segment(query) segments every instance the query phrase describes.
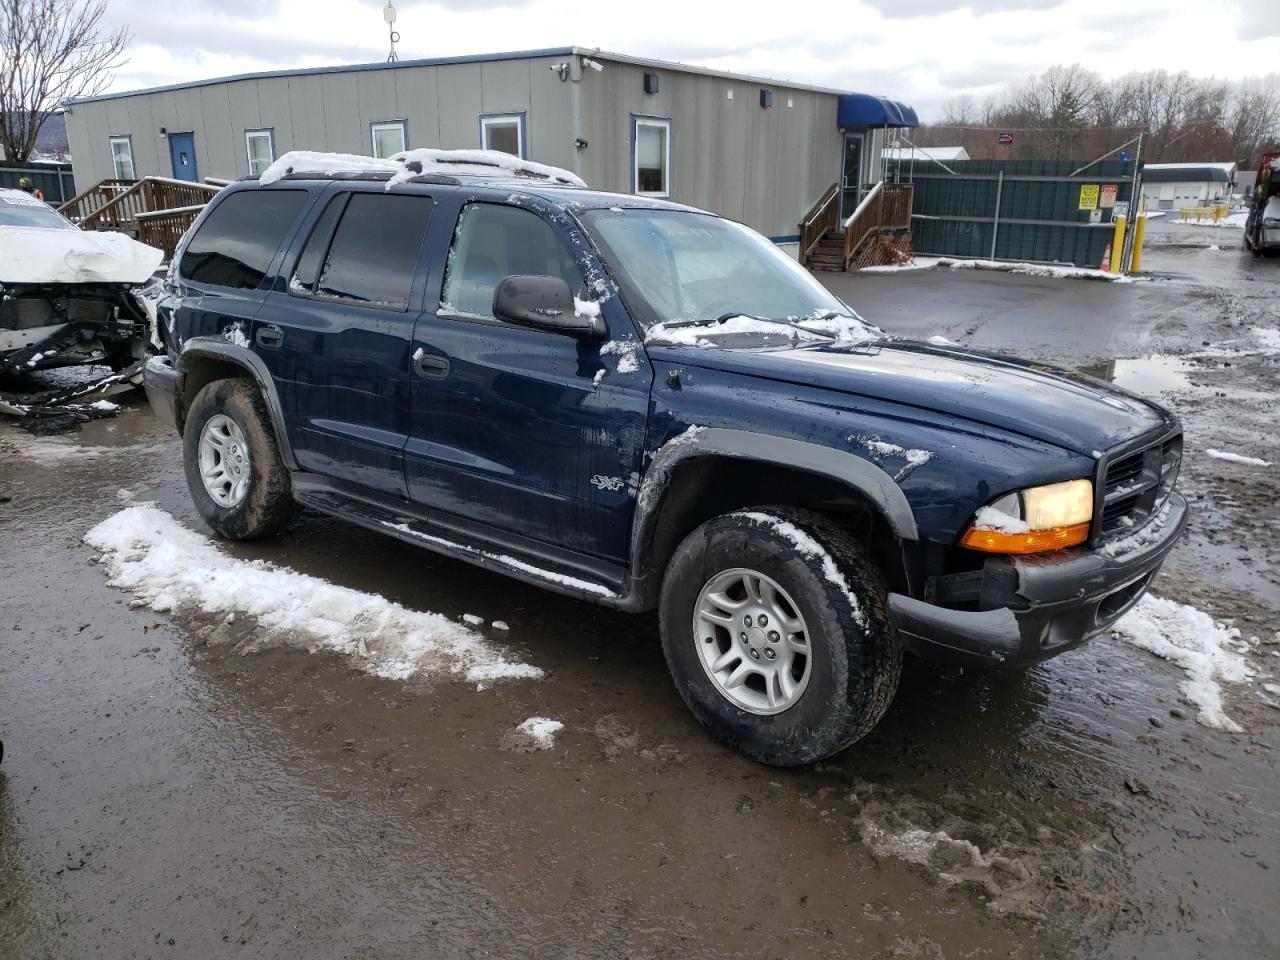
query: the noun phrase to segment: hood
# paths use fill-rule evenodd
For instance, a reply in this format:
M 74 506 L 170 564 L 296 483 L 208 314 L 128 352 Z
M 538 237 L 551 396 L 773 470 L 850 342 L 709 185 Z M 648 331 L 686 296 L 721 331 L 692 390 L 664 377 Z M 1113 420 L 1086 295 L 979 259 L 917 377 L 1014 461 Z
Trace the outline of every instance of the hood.
M 1075 372 L 1023 360 L 912 341 L 886 340 L 851 345 L 832 344 L 771 351 L 728 349 L 711 346 L 654 346 L 647 348 L 651 359 L 733 372 L 843 392 L 942 413 L 1037 439 L 1089 456 L 1171 422 L 1172 417 L 1160 407 L 1129 392 Z
M 163 259 L 163 252 L 120 233 L 88 232 L 77 229 L 51 229 L 32 227 L 0 226 L 0 283 L 56 283 L 60 284 L 103 283 L 142 284 L 150 278 Z

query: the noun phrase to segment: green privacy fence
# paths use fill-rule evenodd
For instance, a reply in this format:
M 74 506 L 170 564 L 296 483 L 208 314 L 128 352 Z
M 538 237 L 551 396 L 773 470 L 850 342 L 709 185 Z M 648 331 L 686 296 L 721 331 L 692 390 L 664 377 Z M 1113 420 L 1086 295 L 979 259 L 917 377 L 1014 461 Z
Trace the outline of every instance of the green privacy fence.
M 945 163 L 888 163 L 885 179 L 913 182 L 912 247 L 921 254 L 1010 260 L 1071 263 L 1078 266 L 1099 267 L 1114 232 L 1113 213 L 1125 209 L 1131 200 L 1135 167 L 1132 161 L 1103 161 L 1077 172 L 1087 161 L 1002 161 L 970 160 Z
M 0 188 L 17 188 L 20 179 L 25 176 L 30 178 L 37 189 L 42 191 L 47 202 L 57 206 L 76 196 L 74 179 L 71 164 L 42 163 L 37 165 L 29 165 L 13 164 L 0 161 Z

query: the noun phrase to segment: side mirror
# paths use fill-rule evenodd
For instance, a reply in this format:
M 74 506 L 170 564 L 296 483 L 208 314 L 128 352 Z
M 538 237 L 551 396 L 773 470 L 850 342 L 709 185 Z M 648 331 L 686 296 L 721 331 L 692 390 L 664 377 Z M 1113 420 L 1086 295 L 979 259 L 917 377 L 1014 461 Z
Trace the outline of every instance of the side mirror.
M 606 331 L 598 312 L 590 315 L 580 315 L 576 312 L 574 297 L 567 283 L 559 277 L 528 275 L 517 275 L 504 278 L 495 289 L 492 314 L 499 319 L 510 324 L 591 339 L 604 338 Z

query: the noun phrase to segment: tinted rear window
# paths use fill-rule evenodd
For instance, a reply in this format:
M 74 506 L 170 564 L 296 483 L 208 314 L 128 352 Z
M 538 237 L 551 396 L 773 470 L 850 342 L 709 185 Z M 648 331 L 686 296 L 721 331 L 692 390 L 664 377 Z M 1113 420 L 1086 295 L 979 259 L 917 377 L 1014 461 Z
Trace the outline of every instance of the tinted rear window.
M 255 289 L 261 285 L 273 257 L 307 199 L 307 192 L 299 190 L 246 190 L 227 197 L 215 207 L 188 244 L 178 270 L 182 277 L 192 281 L 237 289 Z
M 370 305 L 401 310 L 407 308 L 419 253 L 433 205 L 431 198 L 380 193 L 355 193 L 350 199 L 330 243 L 315 289 L 318 295 L 358 301 Z M 302 267 L 309 258 L 309 250 L 303 252 Z M 318 242 L 321 233 L 318 229 L 310 242 Z

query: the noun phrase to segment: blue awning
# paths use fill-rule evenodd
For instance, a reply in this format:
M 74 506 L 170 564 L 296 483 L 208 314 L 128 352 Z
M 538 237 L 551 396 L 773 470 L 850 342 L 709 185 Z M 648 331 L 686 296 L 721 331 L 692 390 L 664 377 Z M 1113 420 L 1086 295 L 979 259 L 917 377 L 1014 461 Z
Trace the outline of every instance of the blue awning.
M 838 97 L 838 127 L 876 127 L 915 128 L 920 124 L 913 108 L 903 103 L 885 98 L 864 94 L 843 94 Z

